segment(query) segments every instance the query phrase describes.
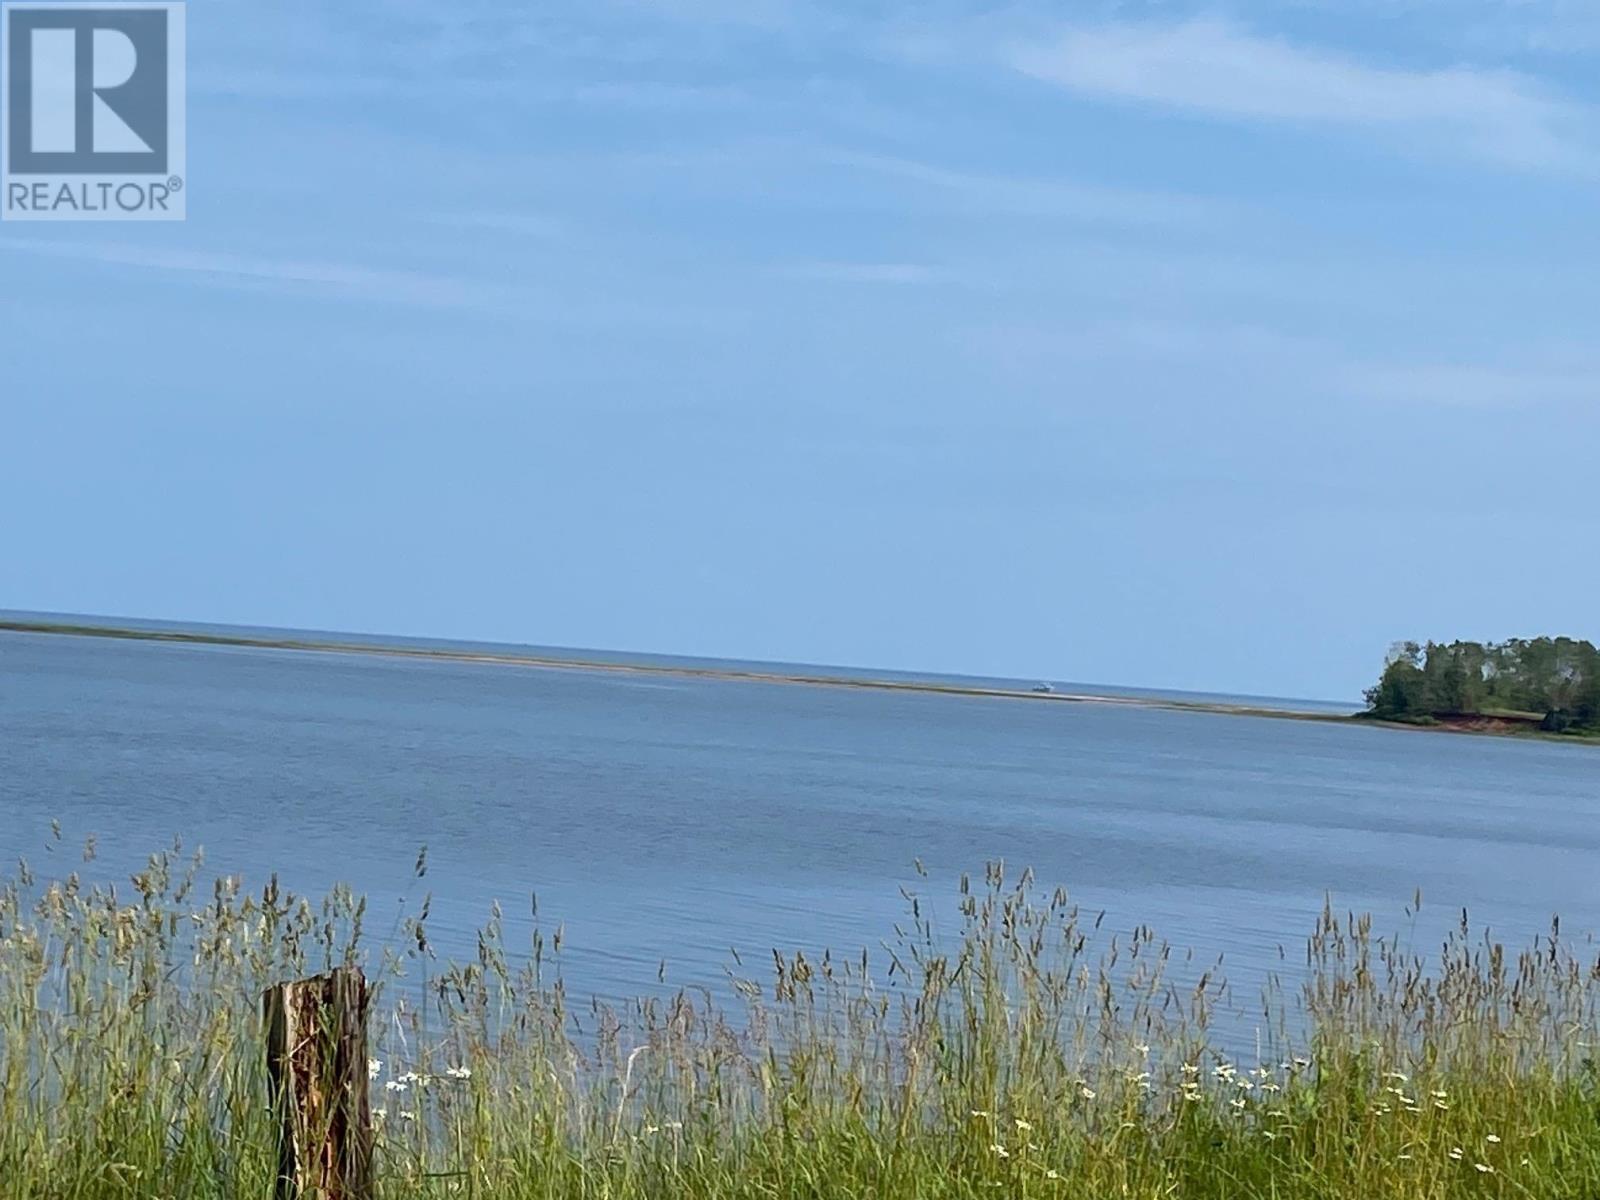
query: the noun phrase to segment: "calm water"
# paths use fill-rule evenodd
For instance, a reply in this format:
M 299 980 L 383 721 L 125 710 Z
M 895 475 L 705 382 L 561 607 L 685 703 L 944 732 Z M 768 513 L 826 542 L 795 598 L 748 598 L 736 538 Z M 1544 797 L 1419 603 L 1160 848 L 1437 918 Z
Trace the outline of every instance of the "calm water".
M 1143 923 L 1208 955 L 1224 954 L 1236 983 L 1295 951 L 1328 892 L 1339 906 L 1376 912 L 1380 931 L 1404 927 L 1403 906 L 1422 888 L 1425 940 L 1467 907 L 1500 935 L 1519 941 L 1560 912 L 1570 933 L 1590 934 L 1600 922 L 1600 752 L 1586 747 L 1139 709 L 141 643 L 0 633 L 0 857 L 25 855 L 44 871 L 83 869 L 75 851 L 45 852 L 53 817 L 73 840 L 96 833 L 102 856 L 92 869 L 118 877 L 175 834 L 206 848 L 210 866 L 259 881 L 273 869 L 302 890 L 346 881 L 373 895 L 381 935 L 384 907 L 426 885 L 435 894 L 435 937 L 461 945 L 497 897 L 515 917 L 536 889 L 544 923 L 565 922 L 568 980 L 577 991 L 626 996 L 652 988 L 662 958 L 671 983 L 719 981 L 730 950 L 877 946 L 904 910 L 896 885 L 914 885 L 913 859 L 928 867 L 923 893 L 952 893 L 958 873 L 999 857 L 1067 890 L 1116 930 Z M 409 878 L 420 843 L 432 864 L 423 886 Z

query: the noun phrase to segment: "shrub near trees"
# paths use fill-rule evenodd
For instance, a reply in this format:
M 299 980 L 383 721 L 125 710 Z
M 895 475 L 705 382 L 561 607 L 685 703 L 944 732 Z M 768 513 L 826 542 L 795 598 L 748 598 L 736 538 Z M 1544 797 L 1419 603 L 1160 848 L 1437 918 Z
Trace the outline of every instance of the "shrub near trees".
M 1392 647 L 1379 683 L 1367 690 L 1368 717 L 1419 723 L 1471 716 L 1534 719 L 1548 732 L 1600 733 L 1600 653 L 1591 642 L 1562 637 L 1484 643 L 1457 641 L 1449 644 L 1405 642 Z

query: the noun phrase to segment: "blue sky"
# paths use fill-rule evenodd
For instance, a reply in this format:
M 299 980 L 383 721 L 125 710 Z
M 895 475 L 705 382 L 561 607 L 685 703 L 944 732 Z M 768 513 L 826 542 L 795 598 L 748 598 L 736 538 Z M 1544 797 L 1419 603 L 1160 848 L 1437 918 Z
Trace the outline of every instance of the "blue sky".
M 0 227 L 0 606 L 1330 697 L 1354 697 L 1398 637 L 1598 636 L 1595 463 L 1600 446 L 1600 82 L 1600 11 L 1590 5 L 1493 2 L 1234 5 L 581 0 L 249 4 L 196 0 L 190 19 L 189 222 Z

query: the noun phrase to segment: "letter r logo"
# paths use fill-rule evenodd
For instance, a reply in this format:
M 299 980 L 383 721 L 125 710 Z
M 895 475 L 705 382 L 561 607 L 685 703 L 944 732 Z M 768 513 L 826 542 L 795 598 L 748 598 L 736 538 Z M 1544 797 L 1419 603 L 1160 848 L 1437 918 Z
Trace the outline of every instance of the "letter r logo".
M 0 220 L 185 220 L 187 215 L 186 0 L 0 0 Z
M 169 118 L 168 71 L 168 12 L 163 8 L 132 5 L 8 7 L 6 12 L 7 124 L 11 172 L 63 174 L 162 174 L 167 171 Z
M 92 111 L 90 148 L 94 154 L 119 153 L 150 154 L 152 149 L 118 113 L 116 93 L 131 82 L 137 70 L 138 50 L 123 30 L 97 28 L 92 31 L 88 96 L 81 95 L 78 86 L 78 29 L 33 29 L 32 34 L 32 148 L 35 152 L 72 154 L 77 152 L 78 106 L 87 99 Z

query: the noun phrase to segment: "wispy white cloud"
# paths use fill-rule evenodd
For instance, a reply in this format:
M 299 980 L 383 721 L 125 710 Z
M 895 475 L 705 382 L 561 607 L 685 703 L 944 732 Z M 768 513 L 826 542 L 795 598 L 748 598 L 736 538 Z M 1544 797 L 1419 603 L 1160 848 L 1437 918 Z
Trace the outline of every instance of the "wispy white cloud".
M 824 150 L 815 155 L 822 164 L 876 175 L 955 197 L 996 212 L 1123 225 L 1187 224 L 1217 218 L 1222 206 L 1198 197 L 1084 184 L 1070 180 L 1016 176 L 984 171 L 963 170 L 894 155 Z
M 215 282 L 251 282 L 298 286 L 345 298 L 441 308 L 486 308 L 506 299 L 505 289 L 466 280 L 405 270 L 384 269 L 331 261 L 255 257 L 223 252 L 160 248 L 121 243 L 58 241 L 50 238 L 0 237 L 0 249 L 105 265 L 151 269 L 168 273 L 205 277 Z
M 834 194 L 818 182 L 834 174 L 850 185 L 849 202 L 854 207 L 888 203 L 903 209 L 909 197 L 920 207 L 931 199 L 941 207 L 981 214 L 1020 216 L 1111 226 L 1205 226 L 1241 212 L 1238 206 L 1197 195 L 1092 184 L 1057 175 L 1014 174 L 977 167 L 949 165 L 938 160 L 849 148 L 840 145 L 785 138 L 731 140 L 714 145 L 630 152 L 612 159 L 614 167 L 658 174 L 669 171 L 678 179 L 708 181 L 723 190 L 737 186 L 785 187 L 790 196 L 814 195 L 821 204 Z
M 1600 361 L 1585 368 L 1579 365 L 1518 365 L 1442 363 L 1365 366 L 1348 371 L 1345 383 L 1350 393 L 1363 398 L 1402 404 L 1423 404 L 1476 409 L 1521 408 L 1575 404 L 1600 405 Z
M 391 77 L 359 73 L 353 70 L 329 70 L 320 74 L 287 68 L 280 70 L 235 68 L 227 70 L 205 70 L 190 73 L 187 84 L 188 95 L 198 98 L 221 97 L 259 101 L 305 100 L 343 101 L 378 98 L 392 94 L 404 85 Z
M 452 228 L 476 230 L 529 238 L 552 238 L 560 235 L 565 228 L 562 222 L 552 217 L 537 213 L 492 211 L 466 212 L 437 214 L 430 218 L 431 223 Z
M 938 271 L 928 266 L 912 263 L 878 262 L 812 262 L 792 265 L 783 270 L 782 274 L 792 278 L 851 283 L 886 284 L 922 284 L 936 281 L 940 277 Z
M 751 103 L 751 95 L 746 88 L 729 84 L 699 85 L 653 81 L 629 81 L 607 80 L 576 86 L 571 94 L 576 101 L 657 112 L 687 110 Z
M 1514 72 L 1455 66 L 1432 70 L 1375 65 L 1275 37 L 1260 36 L 1217 20 L 1194 20 L 1178 24 L 1124 23 L 1077 29 L 1050 43 L 1012 49 L 1008 58 L 1018 70 L 1084 95 L 1143 103 L 1237 120 L 1308 123 L 1398 132 L 1439 147 L 1518 167 L 1594 171 L 1600 163 L 1595 147 L 1595 115 L 1582 106 L 1554 97 L 1535 82 Z
M 728 306 L 690 301 L 677 294 L 618 298 L 602 285 L 588 292 L 563 289 L 559 292 L 510 276 L 505 280 L 387 268 L 330 259 L 264 256 L 127 243 L 0 235 L 0 254 L 11 252 L 81 264 L 86 269 L 132 269 L 162 274 L 191 286 L 268 292 L 356 304 L 459 312 L 466 316 L 569 325 L 634 326 L 673 329 L 696 329 L 736 319 L 741 311 Z

